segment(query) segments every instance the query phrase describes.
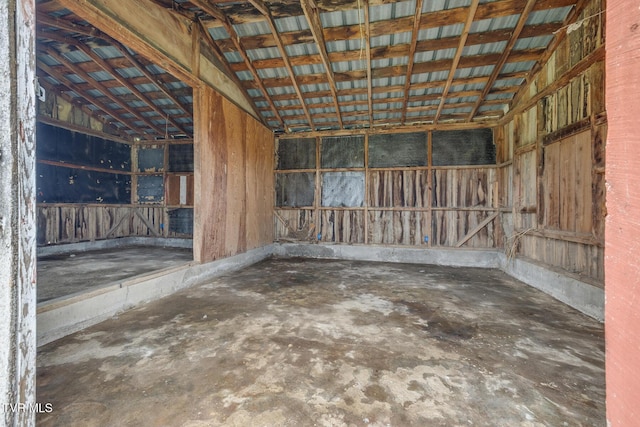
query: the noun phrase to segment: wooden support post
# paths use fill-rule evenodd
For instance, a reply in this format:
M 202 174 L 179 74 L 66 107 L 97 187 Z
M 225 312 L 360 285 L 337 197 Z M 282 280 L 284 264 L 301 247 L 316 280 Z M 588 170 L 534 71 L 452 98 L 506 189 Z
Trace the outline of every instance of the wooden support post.
M 11 426 L 35 426 L 35 411 L 11 410 L 11 405 L 35 406 L 36 336 L 36 288 L 35 145 L 35 0 L 10 0 L 0 2 L 0 76 L 0 122 L 0 180 L 0 404 L 4 405 L 0 412 L 0 424 Z

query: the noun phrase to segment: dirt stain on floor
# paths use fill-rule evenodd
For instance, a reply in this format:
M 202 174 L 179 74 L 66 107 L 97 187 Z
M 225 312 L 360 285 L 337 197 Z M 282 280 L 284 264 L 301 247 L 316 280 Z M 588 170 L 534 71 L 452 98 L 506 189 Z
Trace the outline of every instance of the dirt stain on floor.
M 416 265 L 336 261 L 272 259 L 159 300 L 38 349 L 38 402 L 52 402 L 54 412 L 38 415 L 38 426 L 142 425 L 147 426 L 412 426 L 492 426 L 605 425 L 603 325 L 498 271 Z

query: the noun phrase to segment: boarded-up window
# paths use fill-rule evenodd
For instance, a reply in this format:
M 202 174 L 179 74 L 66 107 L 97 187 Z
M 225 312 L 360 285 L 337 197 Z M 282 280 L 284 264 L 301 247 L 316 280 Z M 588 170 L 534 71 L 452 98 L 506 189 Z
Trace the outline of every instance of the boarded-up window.
M 285 173 L 277 174 L 276 179 L 276 205 L 280 207 L 296 207 L 313 206 L 314 202 L 315 186 L 315 173 Z
M 180 208 L 178 209 L 173 209 L 168 211 L 169 217 L 169 231 L 173 233 L 182 234 L 193 235 L 193 209 L 187 208 Z
M 370 168 L 397 167 L 427 166 L 427 140 L 426 133 L 420 132 L 418 133 L 390 134 L 385 134 L 371 135 L 369 138 L 369 155 L 368 162 Z
M 193 144 L 173 144 L 169 146 L 168 161 L 168 168 L 170 172 L 194 172 L 194 148 Z
M 164 198 L 164 180 L 162 175 L 146 175 L 144 176 L 139 176 L 137 184 L 137 194 L 139 203 L 161 203 Z
M 474 165 L 490 165 L 496 163 L 496 153 L 495 146 L 493 142 L 493 131 L 490 129 L 475 129 L 471 130 L 447 131 L 434 131 L 432 134 L 432 165 L 437 166 Z
M 543 223 L 546 228 L 551 229 L 584 233 L 592 233 L 592 160 L 591 137 L 590 130 L 560 140 L 544 147 L 544 167 L 542 179 L 543 185 L 542 193 L 543 207 Z
M 153 172 L 162 171 L 164 168 L 164 148 L 141 148 L 138 152 L 138 167 L 139 171 L 146 172 Z
M 276 164 L 278 170 L 307 169 L 315 169 L 316 165 L 316 138 L 296 138 L 290 139 L 279 140 L 278 144 Z
M 363 206 L 364 196 L 365 179 L 364 172 L 327 172 L 322 175 L 322 206 L 329 207 L 358 207 Z
M 323 138 L 322 143 L 321 164 L 322 168 L 364 168 L 364 136 L 342 136 L 340 137 L 329 137 Z

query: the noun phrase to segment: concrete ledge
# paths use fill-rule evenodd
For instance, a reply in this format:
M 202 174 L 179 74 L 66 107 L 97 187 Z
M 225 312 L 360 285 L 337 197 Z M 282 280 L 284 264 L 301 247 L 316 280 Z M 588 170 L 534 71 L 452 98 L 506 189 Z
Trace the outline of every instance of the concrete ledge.
M 112 239 L 100 240 L 57 245 L 43 246 L 37 248 L 37 256 L 41 256 L 62 255 L 76 252 L 109 249 L 127 246 L 153 246 L 183 248 L 192 248 L 193 244 L 191 239 L 144 237 L 134 236 Z
M 40 346 L 103 321 L 118 313 L 144 303 L 164 297 L 184 288 L 190 287 L 225 273 L 241 269 L 271 256 L 273 249 L 272 244 L 235 256 L 204 264 L 190 263 L 113 283 L 97 289 L 44 302 L 38 305 L 37 316 L 37 344 Z
M 525 283 L 550 295 L 560 301 L 601 322 L 604 320 L 604 289 L 592 285 L 551 270 L 543 266 L 519 258 L 507 260 L 504 254 L 500 254 L 502 261 L 501 269 L 511 276 Z
M 274 245 L 274 255 L 285 257 L 299 257 L 389 262 L 423 264 L 430 264 L 448 266 L 490 268 L 500 268 L 502 264 L 499 251 L 493 250 L 418 248 L 391 246 L 361 245 L 332 245 L 284 243 Z

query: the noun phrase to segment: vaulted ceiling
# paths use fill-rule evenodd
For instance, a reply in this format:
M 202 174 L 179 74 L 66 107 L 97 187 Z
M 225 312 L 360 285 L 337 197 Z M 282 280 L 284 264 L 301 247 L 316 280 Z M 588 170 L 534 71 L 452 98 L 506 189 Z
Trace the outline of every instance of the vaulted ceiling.
M 497 122 L 518 100 L 525 85 L 549 58 L 560 35 L 582 10 L 582 0 L 416 0 L 406 1 L 372 0 L 343 1 L 333 0 L 243 0 L 146 0 L 151 7 L 163 8 L 200 29 L 201 36 L 217 57 L 218 67 L 241 88 L 254 109 L 253 113 L 277 133 L 437 124 L 484 125 Z M 192 88 L 63 8 L 56 0 L 38 1 L 38 73 L 42 84 L 119 130 L 124 136 L 150 138 L 193 134 Z

